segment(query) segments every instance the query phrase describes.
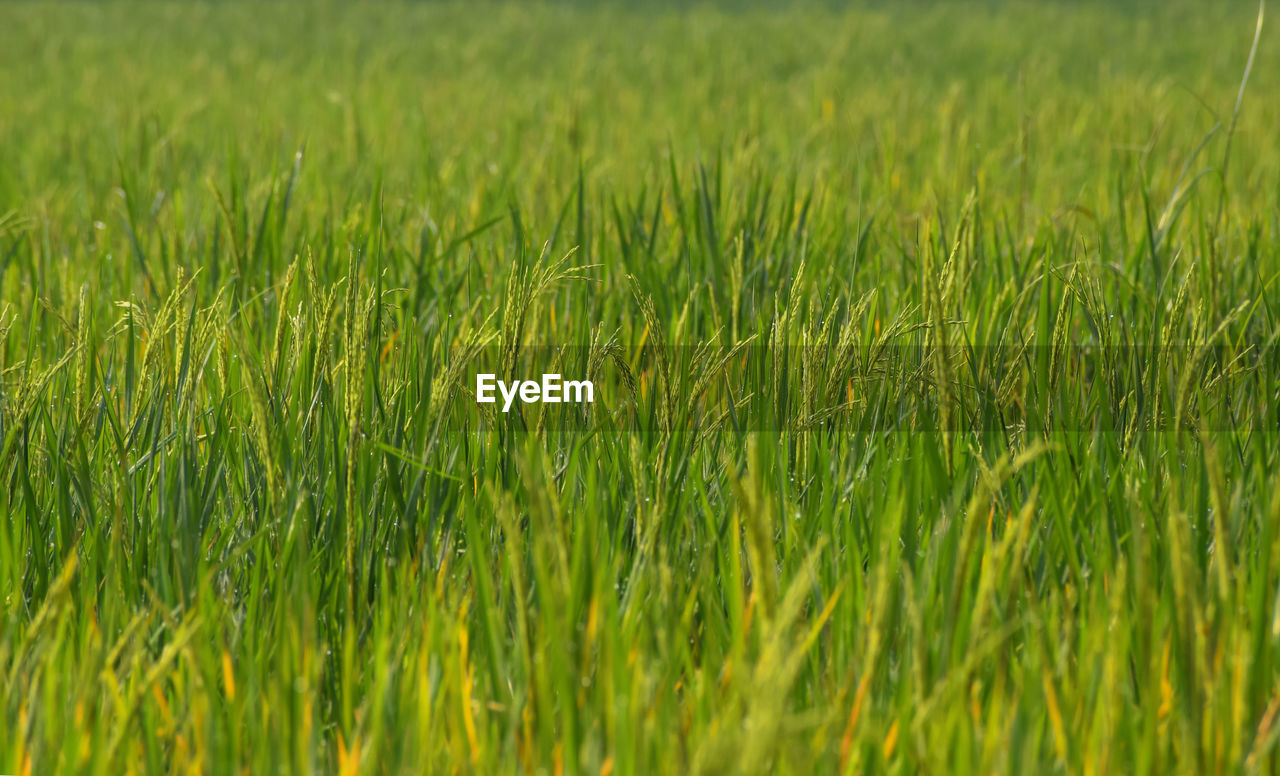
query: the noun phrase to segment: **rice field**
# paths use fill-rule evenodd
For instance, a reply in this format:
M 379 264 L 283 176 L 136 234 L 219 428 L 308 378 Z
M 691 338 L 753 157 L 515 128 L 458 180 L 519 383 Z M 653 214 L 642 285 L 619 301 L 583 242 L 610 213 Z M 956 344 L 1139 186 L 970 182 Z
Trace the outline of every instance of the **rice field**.
M 1280 36 L 1252 2 L 707 3 L 104 2 L 0 3 L 0 773 L 1195 774 L 1276 773 L 1280 717 Z M 478 374 L 532 381 L 549 372 L 594 386 L 591 403 L 477 402 Z

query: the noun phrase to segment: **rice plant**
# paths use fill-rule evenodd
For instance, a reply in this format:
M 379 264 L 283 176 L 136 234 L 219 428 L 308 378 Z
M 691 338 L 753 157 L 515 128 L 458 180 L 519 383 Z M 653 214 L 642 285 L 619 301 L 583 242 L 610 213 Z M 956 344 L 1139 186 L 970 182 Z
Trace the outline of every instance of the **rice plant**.
M 713 5 L 162 3 L 6 4 L 0 12 L 0 705 L 0 772 L 419 773 L 1275 773 L 1280 720 L 1280 39 L 1252 3 L 1024 4 Z M 477 403 L 476 374 L 591 380 L 592 403 Z

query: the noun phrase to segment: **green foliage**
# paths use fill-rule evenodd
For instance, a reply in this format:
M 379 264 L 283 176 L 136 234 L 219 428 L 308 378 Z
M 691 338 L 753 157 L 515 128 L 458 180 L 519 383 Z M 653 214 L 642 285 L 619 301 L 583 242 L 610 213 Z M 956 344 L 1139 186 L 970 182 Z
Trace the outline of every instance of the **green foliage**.
M 1280 41 L 1263 29 L 1243 102 L 1238 99 L 1257 9 L 1182 1 L 1145 9 L 1074 3 L 661 9 L 551 4 L 194 4 L 6 4 L 0 14 L 0 600 L 0 772 L 54 772 L 1091 773 L 1273 773 L 1280 730 L 1280 214 Z M 472 397 L 478 364 L 512 378 L 552 371 L 597 382 L 595 405 L 493 409 Z

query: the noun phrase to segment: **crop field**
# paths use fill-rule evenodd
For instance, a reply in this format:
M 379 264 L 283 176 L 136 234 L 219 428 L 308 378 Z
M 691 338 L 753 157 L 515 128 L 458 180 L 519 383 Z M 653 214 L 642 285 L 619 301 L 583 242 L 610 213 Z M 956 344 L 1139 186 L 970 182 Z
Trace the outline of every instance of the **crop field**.
M 1280 736 L 1280 34 L 1252 2 L 866 2 L 855 5 L 615 3 L 189 3 L 111 1 L 0 5 L 0 773 L 1081 774 L 1276 774 Z M 535 380 L 548 373 L 593 385 L 591 403 L 480 403 L 477 376 Z

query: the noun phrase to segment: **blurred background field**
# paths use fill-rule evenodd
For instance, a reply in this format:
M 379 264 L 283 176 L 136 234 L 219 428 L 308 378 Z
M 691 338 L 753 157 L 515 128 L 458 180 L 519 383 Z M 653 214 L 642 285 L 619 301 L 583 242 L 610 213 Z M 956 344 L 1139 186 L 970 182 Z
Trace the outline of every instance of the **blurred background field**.
M 582 168 L 589 182 L 626 192 L 665 177 L 669 153 L 681 167 L 722 159 L 734 190 L 760 169 L 818 190 L 844 208 L 882 206 L 897 214 L 933 211 L 937 198 L 960 199 L 975 184 L 1000 203 L 1019 201 L 1039 216 L 1076 203 L 1106 214 L 1119 175 L 1132 187 L 1134 166 L 1144 161 L 1154 190 L 1164 195 L 1189 154 L 1215 123 L 1227 124 L 1253 31 L 1255 6 L 1232 2 L 1134 7 L 1096 3 L 917 3 L 843 11 L 763 5 L 743 10 L 541 4 L 294 5 L 10 4 L 4 12 L 2 149 L 4 198 L 71 219 L 109 220 L 121 162 L 146 192 L 182 193 L 197 211 L 209 177 L 225 189 L 233 172 L 256 186 L 306 143 L 308 159 L 298 201 L 306 207 L 368 194 L 381 175 L 388 200 L 454 217 L 501 211 L 513 196 L 539 217 L 551 217 Z M 1269 30 L 1251 79 L 1253 98 L 1241 119 L 1232 190 L 1243 196 L 1274 196 L 1277 58 Z
M 1280 36 L 1264 25 L 1241 100 L 1259 8 L 1232 3 L 581 4 L 571 3 L 7 3 L 0 6 L 0 474 L 8 491 L 0 499 L 0 772 L 1075 773 L 1273 773 L 1280 680 L 1280 350 Z M 582 413 L 482 413 L 468 392 L 482 358 L 531 376 L 550 364 L 600 381 L 603 400 Z

